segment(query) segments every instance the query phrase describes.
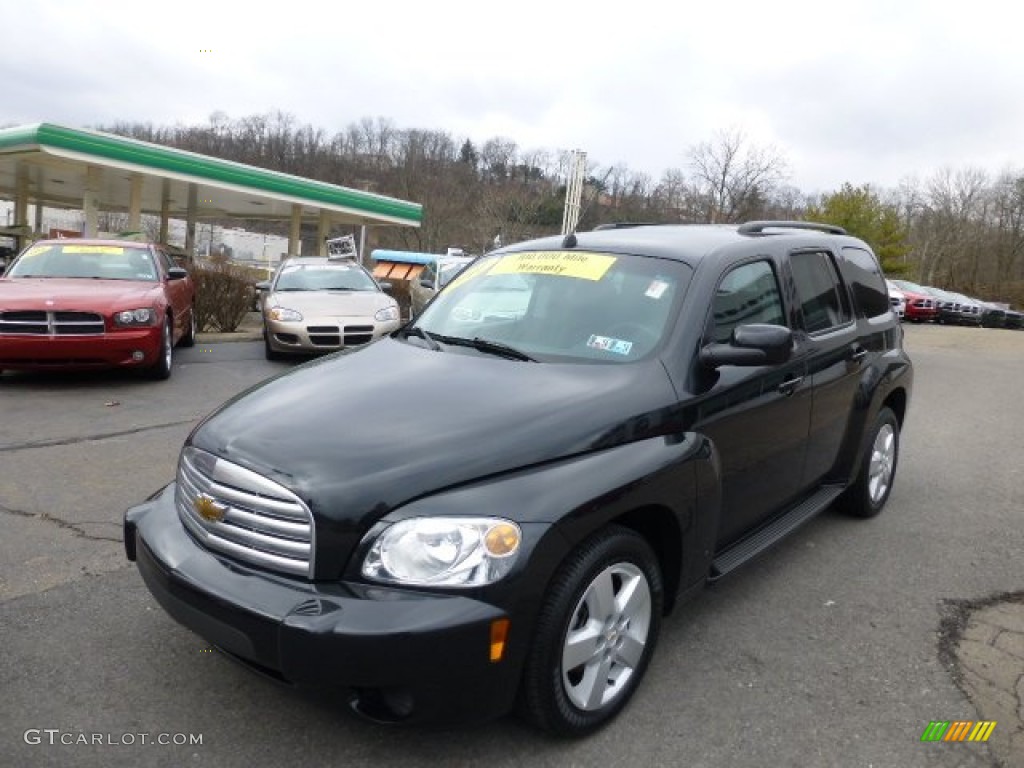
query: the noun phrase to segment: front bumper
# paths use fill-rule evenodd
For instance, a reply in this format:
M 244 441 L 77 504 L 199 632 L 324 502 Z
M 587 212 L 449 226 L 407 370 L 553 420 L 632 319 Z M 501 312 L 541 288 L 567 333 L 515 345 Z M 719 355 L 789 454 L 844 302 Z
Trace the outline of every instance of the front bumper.
M 377 720 L 416 722 L 464 722 L 491 719 L 512 709 L 519 676 L 519 664 L 508 658 L 492 663 L 489 655 L 492 622 L 508 617 L 502 609 L 465 596 L 431 594 L 357 584 L 310 582 L 267 573 L 221 557 L 200 547 L 183 528 L 174 509 L 174 484 L 125 514 L 124 540 L 128 559 L 136 561 L 145 583 L 162 607 L 177 621 L 236 658 L 285 683 L 306 687 L 341 687 L 353 689 L 353 706 L 359 713 Z
M 0 335 L 0 368 L 32 370 L 55 368 L 100 368 L 149 366 L 155 363 L 160 352 L 162 331 L 162 326 L 135 329 L 121 329 L 101 335 L 66 336 L 20 335 Z M 142 352 L 142 359 L 137 359 L 136 352 Z
M 370 343 L 395 330 L 401 325 L 400 320 L 380 322 L 373 318 L 351 317 L 312 317 L 296 322 L 266 319 L 267 340 L 274 351 L 307 354 L 330 352 Z

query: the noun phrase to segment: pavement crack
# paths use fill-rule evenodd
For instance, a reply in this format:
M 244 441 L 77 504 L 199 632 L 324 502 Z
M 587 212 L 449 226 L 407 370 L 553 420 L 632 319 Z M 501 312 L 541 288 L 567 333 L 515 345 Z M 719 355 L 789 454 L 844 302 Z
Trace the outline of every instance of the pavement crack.
M 96 521 L 87 520 L 73 523 L 46 513 L 34 513 L 21 510 L 15 510 L 0 506 L 0 513 L 24 518 L 35 519 L 54 525 L 61 529 L 71 531 L 75 536 L 89 540 L 98 541 L 107 541 L 120 544 L 122 540 L 121 536 L 116 537 L 104 536 L 88 532 L 81 527 L 92 525 L 100 526 L 105 525 L 119 527 L 117 523 L 113 523 L 108 520 Z
M 193 423 L 196 419 L 187 419 L 130 429 L 84 436 L 67 438 L 57 438 L 4 445 L 0 446 L 0 453 L 11 452 L 39 448 L 72 445 L 81 443 L 90 442 L 137 434 L 148 431 L 175 427 Z

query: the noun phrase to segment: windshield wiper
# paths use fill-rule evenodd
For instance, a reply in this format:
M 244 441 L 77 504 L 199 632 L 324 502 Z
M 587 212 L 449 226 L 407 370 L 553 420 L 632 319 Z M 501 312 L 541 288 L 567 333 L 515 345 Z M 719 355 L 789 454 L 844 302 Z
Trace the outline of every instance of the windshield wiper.
M 400 331 L 405 337 L 416 336 L 425 340 L 432 351 L 442 351 L 442 347 L 435 340 L 433 336 L 429 334 L 421 328 L 417 326 L 407 326 Z
M 467 346 L 488 353 L 497 355 L 516 360 L 530 362 L 538 362 L 535 358 L 509 345 L 480 337 L 469 338 L 437 335 L 433 337 L 444 343 L 459 346 Z

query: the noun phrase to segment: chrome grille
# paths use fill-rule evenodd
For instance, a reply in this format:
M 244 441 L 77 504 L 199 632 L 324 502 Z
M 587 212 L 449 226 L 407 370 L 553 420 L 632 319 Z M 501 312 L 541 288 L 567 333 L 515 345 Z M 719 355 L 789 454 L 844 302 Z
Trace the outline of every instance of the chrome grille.
M 103 316 L 98 313 L 73 311 L 10 310 L 0 313 L 0 335 L 64 336 L 69 335 L 101 335 L 106 331 Z
M 256 473 L 193 447 L 188 447 L 183 452 L 178 464 L 176 501 L 179 516 L 188 531 L 207 548 L 257 566 L 293 575 L 311 577 L 313 570 L 313 533 L 312 514 L 300 498 L 282 486 Z M 204 506 L 215 511 L 221 519 L 207 519 L 197 511 Z

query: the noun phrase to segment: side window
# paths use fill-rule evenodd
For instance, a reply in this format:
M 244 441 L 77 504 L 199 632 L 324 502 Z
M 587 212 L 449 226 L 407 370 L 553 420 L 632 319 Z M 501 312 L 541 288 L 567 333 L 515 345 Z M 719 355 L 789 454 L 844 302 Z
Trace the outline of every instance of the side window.
M 888 291 L 878 262 L 870 252 L 862 248 L 844 247 L 842 253 L 845 263 L 845 272 L 850 280 L 852 293 L 860 313 L 867 317 L 874 317 L 887 314 L 890 310 Z
M 169 273 L 169 270 L 174 264 L 167 254 L 163 251 L 158 249 L 155 252 L 162 271 L 165 275 Z
M 713 305 L 714 328 L 713 341 L 727 343 L 731 338 L 733 330 L 738 326 L 751 323 L 787 325 L 777 280 L 770 262 L 758 261 L 737 267 L 726 274 L 717 289 Z
M 427 280 L 432 285 L 434 285 L 435 279 L 435 265 L 431 263 L 424 266 L 424 267 L 420 274 L 420 280 Z
M 803 314 L 805 327 L 808 333 L 816 333 L 845 324 L 852 318 L 847 296 L 843 288 L 834 263 L 830 255 L 824 252 L 801 252 L 790 255 L 794 279 Z

